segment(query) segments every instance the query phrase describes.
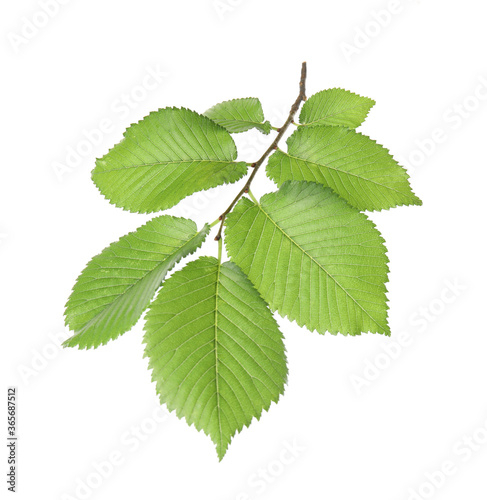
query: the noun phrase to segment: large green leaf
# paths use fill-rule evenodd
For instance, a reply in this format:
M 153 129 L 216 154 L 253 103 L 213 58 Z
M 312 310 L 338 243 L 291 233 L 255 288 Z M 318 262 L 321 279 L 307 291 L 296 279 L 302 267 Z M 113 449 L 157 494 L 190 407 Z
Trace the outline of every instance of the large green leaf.
M 166 108 L 150 114 L 142 120 L 128 128 L 124 134 L 124 139 L 97 162 L 92 174 L 93 180 L 104 196 L 117 206 L 135 212 L 147 213 L 170 208 L 187 196 L 197 191 L 204 190 L 226 183 L 233 183 L 246 174 L 247 166 L 245 162 L 233 162 L 238 157 L 235 144 L 229 133 L 210 119 L 188 109 Z
M 199 248 L 209 232 L 209 226 L 205 225 L 199 233 L 194 222 L 187 219 L 160 215 L 108 247 L 90 261 L 77 280 L 66 306 L 66 323 L 76 334 L 65 342 L 65 346 L 78 346 L 82 348 L 97 347 L 127 331 L 136 323 L 159 287 L 168 271 L 182 258 Z
M 146 315 L 146 352 L 160 399 L 171 410 L 175 410 L 179 418 L 185 417 L 187 423 L 208 434 L 215 443 L 220 460 L 224 455 L 233 435 L 249 424 L 253 417 L 259 418 L 263 410 L 267 410 L 272 401 L 277 402 L 279 395 L 283 393 L 287 370 L 282 336 L 270 311 L 248 279 L 236 265 L 229 262 L 221 264 L 213 257 L 202 257 L 177 272 L 167 280 Z
M 279 185 L 288 180 L 302 180 L 320 183 L 331 188 L 355 207 L 361 210 L 377 210 L 386 209 L 400 205 L 421 205 L 421 200 L 412 193 L 407 172 L 394 159 L 386 149 L 368 137 L 348 128 L 328 126 L 300 127 L 288 140 L 288 152 L 276 151 L 269 159 L 267 167 L 268 176 Z
M 271 128 L 271 124 L 265 120 L 261 103 L 259 99 L 255 98 L 243 98 L 225 101 L 214 106 L 203 114 L 228 130 L 229 132 L 234 133 L 244 132 L 252 128 L 256 128 L 265 134 L 269 134 Z
M 388 334 L 386 287 L 388 268 L 384 241 L 372 222 L 365 215 L 349 205 L 329 189 L 318 184 L 305 182 L 285 182 L 277 192 L 264 195 L 258 205 L 246 198 L 242 198 L 226 219 L 225 242 L 231 260 L 238 264 L 273 310 L 319 333 L 329 332 L 355 335 L 367 332 Z
M 334 125 L 355 128 L 361 125 L 367 116 L 368 112 L 374 105 L 376 101 L 337 87 L 319 92 L 310 97 L 304 104 L 300 114 L 299 120 L 302 125 Z

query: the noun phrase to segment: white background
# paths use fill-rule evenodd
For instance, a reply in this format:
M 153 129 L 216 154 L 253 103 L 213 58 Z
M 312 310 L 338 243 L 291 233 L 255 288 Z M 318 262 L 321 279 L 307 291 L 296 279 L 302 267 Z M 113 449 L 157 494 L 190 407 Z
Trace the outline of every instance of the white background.
M 487 78 L 485 7 L 479 0 L 313 1 L 204 0 L 180 1 L 66 0 L 46 19 L 37 0 L 1 3 L 1 114 L 0 247 L 2 392 L 5 399 L 8 384 L 19 387 L 19 499 L 125 498 L 197 498 L 217 500 L 320 498 L 381 500 L 487 498 L 486 304 L 485 229 Z M 236 97 L 259 96 L 269 119 L 278 127 L 296 97 L 301 60 L 309 62 L 308 94 L 337 85 L 373 98 L 378 102 L 361 130 L 389 148 L 408 167 L 415 192 L 425 201 L 423 207 L 405 207 L 370 215 L 386 238 L 391 262 L 389 287 L 391 339 L 373 335 L 351 338 L 311 333 L 279 318 L 289 356 L 289 384 L 279 404 L 235 438 L 221 464 L 208 437 L 161 410 L 142 351 L 142 321 L 131 332 L 97 350 L 58 349 L 59 339 L 64 338 L 63 308 L 75 278 L 92 256 L 151 217 L 118 210 L 101 197 L 89 178 L 95 160 L 121 139 L 125 127 L 159 107 L 184 106 L 202 112 L 216 102 Z M 216 219 L 240 187 L 234 185 L 208 193 L 214 198 L 192 196 L 181 205 L 199 224 Z M 246 161 L 255 161 L 271 139 L 251 133 L 236 139 Z M 77 165 L 59 176 L 59 164 L 66 164 L 67 151 L 86 147 Z M 102 121 L 111 123 L 111 129 L 86 145 L 84 133 L 98 128 Z M 159 83 L 141 91 L 148 69 L 166 73 Z M 274 188 L 261 171 L 253 189 L 257 197 Z M 210 236 L 203 251 L 215 256 L 216 244 Z M 131 94 L 132 109 L 125 109 L 119 99 Z M 449 477 L 433 473 L 449 462 Z M 2 445 L 1 470 L 6 472 L 6 448 Z M 105 463 L 103 479 L 95 471 L 99 463 Z M 118 457 L 116 465 L 105 466 L 114 455 Z M 2 496 L 7 485 L 2 471 Z M 282 450 L 295 446 L 295 455 Z

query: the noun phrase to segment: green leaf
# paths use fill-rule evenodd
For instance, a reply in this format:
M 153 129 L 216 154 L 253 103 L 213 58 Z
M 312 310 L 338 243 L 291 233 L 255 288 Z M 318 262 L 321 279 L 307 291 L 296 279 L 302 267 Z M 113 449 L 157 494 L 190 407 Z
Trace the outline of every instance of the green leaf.
M 206 111 L 204 115 L 211 119 L 232 133 L 246 132 L 254 127 L 266 135 L 270 133 L 271 125 L 268 121 L 265 121 L 263 110 L 260 100 L 256 98 L 242 98 L 225 101 L 214 106 Z
M 321 91 L 315 94 L 308 99 L 303 106 L 300 115 L 299 120 L 302 125 L 323 125 L 342 126 L 350 128 L 355 128 L 361 125 L 367 116 L 371 108 L 375 105 L 375 101 L 343 89 L 336 88 Z
M 76 333 L 64 343 L 65 346 L 87 348 L 106 344 L 109 340 L 114 339 L 134 326 L 150 302 L 169 270 L 182 258 L 200 247 L 210 230 L 207 224 L 198 232 L 194 222 L 187 219 L 161 215 L 113 243 L 90 261 L 77 280 L 66 306 L 66 325 Z
M 285 182 L 277 192 L 264 195 L 258 205 L 243 197 L 226 219 L 225 242 L 231 260 L 240 266 L 272 309 L 313 331 L 356 335 L 367 332 L 388 334 L 386 287 L 388 268 L 384 241 L 375 226 L 365 215 L 349 205 L 329 189 L 318 184 L 305 182 Z
M 212 188 L 225 183 L 233 183 L 245 175 L 248 165 L 244 162 L 233 162 L 238 157 L 235 144 L 229 133 L 209 119 L 188 109 L 166 108 L 150 114 L 142 120 L 128 128 L 124 134 L 124 139 L 102 158 L 97 160 L 95 168 L 92 173 L 93 180 L 104 196 L 112 203 L 129 211 L 146 213 L 168 209 L 195 192 Z
M 412 193 L 407 172 L 394 159 L 386 149 L 369 138 L 355 131 L 341 127 L 323 126 L 301 127 L 288 138 L 288 152 L 276 151 L 269 159 L 267 167 L 268 176 L 279 185 L 288 180 L 309 181 L 320 183 L 331 188 L 355 207 L 361 210 L 378 210 L 391 208 L 400 205 L 422 205 L 421 200 Z
M 209 435 L 216 445 L 218 457 L 222 460 L 233 435 L 251 422 L 253 417 L 259 418 L 263 410 L 267 410 L 272 401 L 276 402 L 283 392 L 287 374 L 285 352 L 281 334 L 269 309 L 248 279 L 235 264 L 228 262 L 221 264 L 213 257 L 201 257 L 174 274 L 166 281 L 147 313 L 146 334 L 144 338 L 149 363 L 161 402 L 186 421 Z

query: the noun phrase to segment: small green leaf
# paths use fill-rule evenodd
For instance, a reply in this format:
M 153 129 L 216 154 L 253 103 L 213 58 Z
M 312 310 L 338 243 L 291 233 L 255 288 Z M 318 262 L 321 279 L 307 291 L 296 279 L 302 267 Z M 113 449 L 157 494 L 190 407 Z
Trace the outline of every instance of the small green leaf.
M 229 133 L 206 117 L 185 108 L 166 108 L 150 114 L 142 120 L 128 128 L 124 134 L 124 139 L 97 162 L 92 174 L 93 181 L 108 200 L 117 206 L 133 212 L 149 213 L 170 208 L 186 197 L 198 191 L 212 188 L 225 183 L 233 183 L 245 175 L 248 165 L 244 162 L 233 162 L 238 157 L 235 144 Z
M 243 98 L 225 101 L 214 106 L 206 111 L 204 115 L 211 119 L 226 129 L 231 133 L 245 132 L 253 128 L 256 128 L 266 135 L 270 133 L 271 125 L 268 121 L 265 121 L 263 110 L 259 99 L 255 98 Z
M 201 257 L 174 274 L 167 280 L 146 315 L 145 351 L 160 400 L 180 418 L 185 417 L 187 423 L 208 434 L 216 445 L 218 457 L 222 459 L 234 434 L 250 424 L 253 417 L 259 418 L 263 410 L 268 410 L 272 401 L 276 402 L 284 390 L 287 373 L 284 345 L 277 324 L 267 306 L 248 279 L 236 265 L 229 262 L 221 264 L 213 257 Z
M 388 271 L 386 249 L 381 235 L 366 215 L 356 210 L 329 189 L 318 184 L 305 182 L 285 182 L 277 192 L 264 195 L 258 205 L 243 197 L 226 219 L 225 242 L 231 260 L 240 266 L 272 309 L 312 331 L 357 335 L 363 332 L 390 334 L 387 319 L 386 281 Z
M 305 103 L 302 108 L 299 120 L 302 125 L 334 125 L 355 128 L 361 125 L 367 116 L 370 109 L 375 105 L 375 101 L 343 89 L 337 88 L 333 88 L 319 92 L 310 97 Z
M 422 205 L 421 200 L 412 192 L 407 172 L 394 159 L 386 149 L 368 137 L 348 128 L 328 126 L 317 126 L 313 127 L 299 127 L 288 140 L 288 152 L 276 151 L 269 159 L 267 167 L 268 176 L 279 185 L 288 180 L 309 181 L 320 183 L 331 188 L 359 210 L 376 210 L 387 209 L 400 205 Z
M 77 280 L 66 306 L 66 325 L 76 333 L 64 343 L 65 346 L 87 348 L 103 345 L 133 327 L 149 304 L 168 271 L 182 258 L 198 249 L 206 238 L 210 228 L 206 224 L 199 233 L 194 222 L 187 219 L 168 216 L 159 216 L 113 243 L 90 261 Z

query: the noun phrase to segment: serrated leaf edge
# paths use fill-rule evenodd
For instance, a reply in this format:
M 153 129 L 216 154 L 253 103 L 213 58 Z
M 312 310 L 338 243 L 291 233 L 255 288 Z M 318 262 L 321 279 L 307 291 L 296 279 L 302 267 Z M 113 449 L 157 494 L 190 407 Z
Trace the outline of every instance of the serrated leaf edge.
M 391 336 L 390 326 L 387 323 L 386 326 L 380 325 L 375 319 L 371 318 L 374 322 L 384 330 L 383 332 L 362 332 L 353 334 L 351 333 L 343 333 L 338 330 L 328 330 L 325 332 L 321 332 L 315 328 L 312 330 L 306 326 L 306 324 L 287 314 L 282 314 L 278 308 L 273 308 L 268 302 L 263 299 L 267 304 L 270 310 L 274 313 L 278 313 L 281 317 L 286 319 L 292 323 L 296 323 L 299 327 L 304 328 L 313 333 L 315 332 L 324 336 L 326 332 L 332 335 L 340 335 L 353 337 L 365 334 L 373 334 Z M 384 253 L 386 270 L 387 270 L 386 277 L 388 278 L 384 282 L 384 286 L 385 304 L 386 312 L 390 310 L 389 303 L 387 285 L 389 282 L 389 276 L 390 270 L 389 265 L 390 261 L 388 255 L 387 247 L 385 245 L 386 242 L 375 223 L 371 220 L 362 212 L 358 212 L 368 220 L 379 235 L 381 243 L 383 243 L 386 250 Z M 239 203 L 245 200 L 260 208 L 263 213 L 267 215 L 260 205 L 263 198 L 278 191 L 264 194 L 257 205 L 251 199 L 246 197 L 241 199 Z M 289 183 L 298 183 L 315 184 L 324 187 L 320 184 L 308 181 L 286 181 L 282 184 Z M 231 260 L 232 258 L 228 246 L 227 239 L 224 239 L 225 247 Z M 229 213 L 225 221 L 225 227 L 227 224 L 227 219 L 231 220 L 232 213 Z M 325 186 L 324 189 L 330 189 L 336 196 L 336 193 L 330 188 Z M 340 197 L 340 199 L 349 205 L 347 201 Z M 283 232 L 289 239 L 293 241 L 287 234 Z M 365 311 L 364 312 L 370 317 L 370 315 Z M 354 302 L 357 301 L 351 297 Z M 250 279 L 255 289 L 255 286 Z M 355 207 L 351 207 L 357 210 Z M 362 310 L 364 309 L 360 306 Z
M 269 135 L 272 129 L 271 123 L 267 119 L 266 121 L 264 113 L 263 116 L 265 121 L 261 122 L 257 122 L 246 120 L 241 120 L 242 123 L 250 124 L 252 126 L 247 130 L 237 132 L 228 130 L 224 127 L 230 134 L 236 134 L 248 132 L 251 128 L 255 128 L 265 135 Z M 262 105 L 259 98 L 253 97 L 246 97 L 242 98 L 228 99 L 215 104 L 204 112 L 203 115 L 208 118 L 219 126 L 223 126 L 207 116 L 206 113 L 211 110 L 215 107 L 232 101 L 240 101 L 250 99 L 256 99 L 262 107 Z
M 111 341 L 118 339 L 122 335 L 130 331 L 140 319 L 150 305 L 150 301 L 142 311 L 141 314 L 137 320 L 125 331 L 117 334 L 113 337 L 107 339 L 96 345 L 97 346 L 88 344 L 84 345 L 74 341 L 79 338 L 103 311 L 99 313 L 86 324 L 82 329 L 75 331 L 73 335 L 62 343 L 62 347 L 76 347 L 80 350 L 96 349 L 98 347 L 106 345 Z M 205 235 L 198 246 L 191 251 L 177 259 L 174 260 L 172 266 L 167 271 L 166 276 L 171 270 L 176 265 L 183 259 L 193 254 L 200 249 L 210 231 L 210 226 L 206 223 L 201 230 L 196 232 L 193 237 L 184 244 L 179 250 L 190 244 L 195 239 L 200 235 Z M 64 313 L 65 319 L 65 326 L 69 328 L 66 315 L 67 306 L 76 285 L 89 264 L 87 264 L 76 280 L 75 284 L 66 304 Z M 127 234 L 131 234 L 144 227 L 152 221 L 149 221 L 137 229 Z M 164 283 L 165 276 L 159 287 L 154 293 L 153 298 Z M 181 218 L 170 216 L 165 216 L 175 219 L 184 219 Z M 155 271 L 154 269 L 145 276 L 147 276 Z M 178 253 L 177 250 L 170 255 L 174 255 Z M 102 252 L 111 246 L 109 244 Z M 130 288 L 136 284 L 134 283 Z M 108 306 L 111 307 L 113 303 Z M 94 256 L 90 261 L 93 260 Z
M 249 428 L 255 421 L 259 421 L 264 412 L 269 412 L 272 405 L 277 405 L 286 390 L 288 383 L 288 374 L 289 376 L 288 365 L 287 350 L 284 341 L 284 336 L 281 331 L 283 336 L 284 356 L 286 370 L 286 374 L 283 383 L 283 388 L 282 393 L 278 394 L 277 398 L 272 398 L 268 405 L 263 406 L 252 418 L 248 424 L 242 424 L 230 438 L 226 448 L 220 452 L 218 448 L 218 443 L 212 440 L 211 434 L 194 422 L 190 423 L 177 407 L 164 399 L 161 395 L 156 392 L 161 405 L 165 405 L 168 411 L 175 414 L 178 419 L 185 422 L 189 429 L 193 428 L 210 438 L 216 448 L 219 461 L 221 462 L 233 441 L 245 428 Z M 261 295 L 252 282 L 248 277 L 241 269 L 238 265 L 230 260 L 226 262 L 237 267 L 247 279 L 257 294 L 266 305 L 272 314 L 273 310 Z M 153 367 L 151 364 L 150 358 L 146 350 L 145 333 L 143 342 L 144 348 L 143 358 L 148 358 L 148 370 L 151 374 L 151 382 L 157 385 L 157 381 L 153 373 Z M 201 258 L 213 259 L 217 261 L 215 257 L 208 257 L 202 256 Z M 148 310 L 143 320 L 147 319 Z M 218 263 L 220 268 L 223 263 Z M 180 269 L 177 273 L 182 271 Z M 144 332 L 146 331 L 144 325 Z
M 123 133 L 122 139 L 108 150 L 106 154 L 95 160 L 95 166 L 91 172 L 91 179 L 99 192 L 110 204 L 130 213 L 151 214 L 165 211 L 177 205 L 160 210 L 144 211 L 132 210 L 123 206 L 117 202 L 111 200 L 108 196 L 104 194 L 94 178 L 98 173 L 94 173 L 99 161 L 102 162 L 114 149 L 128 137 L 127 134 L 130 128 L 141 123 L 147 118 L 164 110 L 182 110 L 191 112 L 196 114 L 211 122 L 212 124 L 228 133 L 226 129 L 209 118 L 191 109 L 184 107 L 169 106 L 151 112 L 136 122 L 130 124 Z M 234 149 L 232 161 L 212 160 L 200 160 L 203 161 L 208 161 L 212 163 L 223 163 L 222 171 L 230 165 L 234 167 L 245 167 L 245 171 L 241 176 L 230 182 L 226 181 L 222 183 L 218 183 L 203 190 L 198 190 L 183 198 L 180 201 L 196 193 L 210 190 L 221 185 L 228 185 L 236 183 L 246 175 L 248 170 L 247 162 L 240 161 L 236 161 L 238 153 L 236 145 L 232 138 Z M 141 166 L 125 167 L 128 168 L 141 168 Z M 178 162 L 169 162 L 172 163 L 180 163 Z M 157 165 L 157 162 L 152 165 Z
M 386 208 L 376 209 L 360 209 L 354 206 L 339 193 L 329 186 L 324 184 L 316 183 L 330 189 L 338 196 L 346 201 L 351 206 L 362 212 L 380 212 L 403 206 L 422 206 L 423 202 L 414 192 L 411 185 L 411 197 L 413 201 L 410 202 L 396 203 Z M 381 147 L 388 154 L 398 167 L 402 168 L 406 181 L 411 178 L 406 168 L 399 163 L 389 149 L 377 141 L 366 135 L 353 129 L 349 129 L 338 125 L 315 125 L 311 128 L 318 128 L 322 127 L 327 128 L 344 128 L 370 140 L 374 144 Z M 307 163 L 339 172 L 341 171 L 328 165 L 321 165 L 312 161 L 294 156 L 278 147 L 277 151 L 291 158 Z M 280 183 L 270 175 L 268 167 L 269 161 L 276 153 L 273 153 L 269 158 L 266 164 L 266 176 L 279 187 L 286 182 L 313 182 L 311 181 L 302 181 L 286 180 Z M 299 128 L 298 127 L 286 140 L 286 144 L 289 149 L 290 143 L 294 134 L 298 132 Z M 345 174 L 360 178 L 360 177 L 349 172 L 343 172 Z M 371 180 L 367 180 L 367 182 L 378 184 Z M 385 186 L 385 189 L 392 190 L 390 187 Z
M 359 126 L 361 126 L 368 116 L 372 108 L 376 105 L 376 101 L 370 97 L 364 96 L 349 90 L 339 87 L 332 87 L 334 88 L 324 89 L 312 95 L 308 100 L 315 96 L 330 90 L 341 90 L 348 93 L 366 100 L 368 101 L 369 107 L 366 113 L 362 122 Z M 301 108 L 299 119 L 300 124 L 297 124 L 298 128 L 301 127 L 310 127 L 323 125 L 325 124 L 315 123 L 321 120 L 316 120 L 312 122 L 306 123 L 302 123 L 301 119 L 303 108 Z M 342 126 L 345 128 L 350 128 L 348 127 Z M 333 114 L 328 116 L 334 116 Z M 352 107 L 348 109 L 353 109 Z M 339 124 L 335 126 L 340 126 Z

